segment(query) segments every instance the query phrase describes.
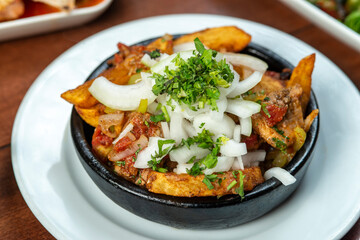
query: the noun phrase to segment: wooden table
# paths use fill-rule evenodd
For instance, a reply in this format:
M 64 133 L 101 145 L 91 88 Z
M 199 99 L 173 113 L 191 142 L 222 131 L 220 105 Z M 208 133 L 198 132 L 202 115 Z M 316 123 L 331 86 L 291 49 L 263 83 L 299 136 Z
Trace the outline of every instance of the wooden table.
M 360 88 L 360 54 L 332 37 L 309 22 L 282 4 L 273 0 L 258 0 L 254 1 L 242 0 L 153 0 L 144 1 L 138 0 L 126 1 L 114 0 L 112 6 L 98 19 L 86 25 L 67 30 L 0 43 L 0 107 L 1 111 L 0 120 L 0 220 L 0 239 L 53 239 L 52 235 L 42 226 L 29 209 L 22 197 L 15 180 L 11 163 L 11 147 L 10 143 L 12 128 L 15 116 L 20 103 L 28 89 L 42 71 L 58 56 L 76 43 L 102 30 L 118 24 L 137 19 L 157 15 L 183 13 L 205 13 L 231 16 L 250 20 L 265 24 L 289 33 L 311 45 L 326 55 L 345 72 L 358 88 Z M 344 240 L 354 240 L 360 238 L 360 219 L 344 237 Z M 336 210 L 333 215 L 336 217 Z

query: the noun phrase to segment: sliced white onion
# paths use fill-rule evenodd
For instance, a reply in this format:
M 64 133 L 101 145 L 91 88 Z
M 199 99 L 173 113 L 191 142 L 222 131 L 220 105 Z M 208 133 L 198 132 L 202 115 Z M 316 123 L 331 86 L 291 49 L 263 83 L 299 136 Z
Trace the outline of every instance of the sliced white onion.
M 152 113 L 150 114 L 157 115 L 160 111 L 161 110 L 156 110 L 158 105 L 158 103 L 156 102 L 152 102 L 154 103 L 149 104 L 147 108 L 147 112 Z
M 247 151 L 246 144 L 237 142 L 231 139 L 230 139 L 220 147 L 220 151 L 221 155 L 229 157 L 234 157 L 243 155 L 247 153 Z
M 218 156 L 218 161 L 216 166 L 214 168 L 210 169 L 206 169 L 203 171 L 205 175 L 206 174 L 211 174 L 215 172 L 222 172 L 230 170 L 233 164 L 234 160 L 234 158 L 232 157 L 228 157 L 220 156 L 219 158 Z
M 296 178 L 289 173 L 289 172 L 282 168 L 278 167 L 273 167 L 266 171 L 264 175 L 265 180 L 267 180 L 273 177 L 277 178 L 282 184 L 286 186 L 292 184 L 296 181 Z
M 178 164 L 176 168 L 173 170 L 176 174 L 180 174 L 187 173 L 186 169 L 187 170 L 188 169 L 190 170 L 192 168 L 193 164 Z
M 150 137 L 149 140 L 148 146 L 144 149 L 139 152 L 135 162 L 134 165 L 135 168 L 139 168 L 141 169 L 150 167 L 148 165 L 148 161 L 150 161 L 152 156 L 155 156 L 156 154 L 159 150 L 158 141 L 161 140 L 166 140 L 166 139 L 158 137 Z M 171 148 L 170 149 L 174 146 L 174 143 L 167 143 L 169 144 L 164 144 L 162 147 L 163 150 L 167 148 Z M 159 161 L 164 157 L 167 155 L 164 155 L 159 158 L 157 158 L 157 161 Z
M 125 158 L 134 154 L 139 149 L 144 149 L 148 144 L 148 138 L 143 135 L 141 135 L 139 139 L 136 141 L 135 141 L 128 147 L 123 151 L 119 152 L 117 152 L 114 150 L 112 150 L 109 154 L 109 160 L 112 161 L 117 161 Z
M 183 139 L 187 139 L 188 137 L 188 136 L 184 129 L 183 125 L 184 119 L 181 114 L 173 112 L 172 112 L 171 116 L 170 125 L 170 138 L 175 140 L 177 144 L 180 144 L 182 140 Z
M 210 115 L 213 119 L 217 120 L 221 120 L 223 118 L 225 110 L 226 110 L 227 106 L 227 98 L 225 96 L 221 95 L 220 94 L 220 98 L 216 101 L 218 107 L 218 111 L 210 111 Z
M 142 63 L 146 66 L 151 67 L 157 63 L 159 62 L 157 61 L 156 60 L 151 58 L 148 54 L 144 54 L 144 55 L 141 60 L 141 64 Z
M 257 166 L 260 161 L 264 161 L 266 156 L 266 151 L 264 150 L 258 150 L 256 151 L 248 152 L 247 154 L 242 156 L 243 165 L 246 167 L 248 167 Z
M 167 122 L 160 122 L 160 124 L 162 128 L 163 135 L 165 139 L 170 139 L 170 132 L 169 127 Z
M 257 71 L 255 71 L 254 73 L 247 78 L 234 84 L 234 89 L 226 96 L 232 98 L 240 95 L 247 92 L 254 87 L 261 81 L 263 74 Z
M 114 144 L 124 137 L 128 133 L 133 129 L 134 125 L 131 123 L 129 123 L 122 131 L 119 135 L 112 143 Z
M 179 44 L 174 46 L 173 49 L 174 53 L 179 53 L 177 52 L 192 50 L 196 50 L 196 48 L 194 42 L 184 42 L 186 43 Z
M 236 157 L 233 164 L 231 169 L 236 170 L 240 170 L 238 169 L 244 170 L 244 164 L 243 166 L 242 156 L 237 156 L 239 157 Z
M 156 97 L 152 91 L 152 80 L 148 78 L 147 73 L 141 73 L 142 81 L 135 84 L 129 85 L 118 85 L 111 82 L 109 80 L 102 76 L 95 79 L 91 86 L 90 85 L 89 91 L 97 100 L 106 106 L 111 108 L 125 111 L 136 110 L 139 106 L 141 99 L 148 99 L 148 104 L 152 103 Z
M 188 162 L 191 158 L 195 156 L 197 160 L 198 159 L 201 159 L 210 153 L 210 150 L 201 148 L 196 145 L 191 145 L 190 148 L 189 148 L 185 146 L 172 150 L 169 155 L 171 160 L 172 161 L 177 162 L 180 164 L 184 164 Z
M 183 121 L 183 126 L 185 131 L 189 137 L 192 137 L 197 136 L 198 133 L 197 132 L 193 125 L 188 121 L 186 120 Z
M 229 138 L 233 138 L 234 126 L 235 128 L 235 123 L 232 118 L 231 118 L 225 114 L 221 120 L 214 119 L 210 114 L 204 114 L 206 113 L 198 115 L 194 118 L 193 125 L 197 132 L 202 132 L 202 129 L 204 128 L 208 130 L 216 135 L 224 135 Z M 203 123 L 204 123 L 204 127 L 202 128 L 200 130 L 199 126 Z
M 239 143 L 241 139 L 241 127 L 240 125 L 236 125 L 234 129 L 233 140 Z
M 227 112 L 231 113 L 241 118 L 245 118 L 249 117 L 254 114 L 260 112 L 261 109 L 261 105 L 257 103 L 251 101 L 245 100 L 241 100 L 237 99 L 231 100 L 229 98 L 226 112 Z
M 240 122 L 241 130 L 241 134 L 246 136 L 250 136 L 252 132 L 252 122 L 251 117 L 246 117 L 248 118 L 239 118 Z
M 179 54 L 182 59 L 186 60 L 193 56 L 193 50 L 187 50 L 189 51 L 184 51 L 177 53 L 175 53 L 165 58 L 157 63 L 151 67 L 151 72 L 156 73 L 163 75 L 164 73 L 165 68 L 168 67 L 169 70 L 173 70 L 177 68 L 172 60 Z
M 234 90 L 237 85 L 237 84 L 240 80 L 240 75 L 234 70 L 232 65 L 230 63 L 229 65 L 230 69 L 234 75 L 234 78 L 230 86 L 230 87 L 227 88 L 219 87 L 219 92 L 220 90 L 221 95 L 226 96 L 231 92 Z
M 224 56 L 231 64 L 236 65 L 240 65 L 248 67 L 256 71 L 262 72 L 263 73 L 267 70 L 268 66 L 267 63 L 261 60 L 260 59 L 249 55 L 236 53 L 224 53 Z
M 124 113 L 122 112 L 120 113 L 113 113 L 101 115 L 99 118 L 99 125 L 103 133 L 110 137 L 115 138 L 117 135 L 116 131 L 112 131 L 112 132 L 109 130 L 111 126 L 115 126 L 121 124 L 123 120 L 124 116 Z
M 170 56 L 169 54 L 165 53 L 161 53 L 159 58 L 155 59 L 158 60 L 159 62 Z

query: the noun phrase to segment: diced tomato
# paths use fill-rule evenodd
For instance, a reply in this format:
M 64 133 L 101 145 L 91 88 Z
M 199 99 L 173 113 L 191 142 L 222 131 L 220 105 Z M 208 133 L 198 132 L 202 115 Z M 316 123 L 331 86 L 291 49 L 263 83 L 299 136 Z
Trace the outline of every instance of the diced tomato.
M 117 152 L 120 152 L 124 150 L 130 145 L 131 145 L 133 141 L 130 138 L 126 136 L 121 139 L 115 144 L 113 149 Z
M 258 135 L 254 133 L 252 133 L 249 137 L 245 137 L 241 142 L 244 142 L 246 145 L 248 151 L 257 150 L 259 148 L 260 144 Z
M 95 131 L 92 138 L 92 146 L 96 147 L 97 146 L 102 145 L 106 147 L 110 146 L 112 144 L 113 138 L 110 137 L 102 133 L 102 132 L 99 126 L 95 130 Z
M 270 104 L 272 105 L 267 105 L 266 108 L 268 112 L 268 114 L 267 114 L 262 110 L 261 109 L 261 113 L 265 118 L 269 126 L 271 127 L 275 125 L 282 120 L 286 113 L 288 108 L 287 106 L 281 107 L 278 106 L 274 104 Z M 269 114 L 270 116 L 267 115 Z

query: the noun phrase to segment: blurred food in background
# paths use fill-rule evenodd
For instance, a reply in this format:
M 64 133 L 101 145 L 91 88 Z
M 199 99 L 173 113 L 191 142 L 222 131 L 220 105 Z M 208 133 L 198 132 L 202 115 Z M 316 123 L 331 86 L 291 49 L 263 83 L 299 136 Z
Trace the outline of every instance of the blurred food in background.
M 356 32 L 360 33 L 360 0 L 307 0 L 311 3 L 315 5 L 325 12 L 343 23 L 350 28 Z
M 79 8 L 88 7 L 98 4 L 104 0 L 0 0 L 0 22 L 29 17 L 41 15 L 51 13 L 63 11 L 70 11 L 75 8 Z

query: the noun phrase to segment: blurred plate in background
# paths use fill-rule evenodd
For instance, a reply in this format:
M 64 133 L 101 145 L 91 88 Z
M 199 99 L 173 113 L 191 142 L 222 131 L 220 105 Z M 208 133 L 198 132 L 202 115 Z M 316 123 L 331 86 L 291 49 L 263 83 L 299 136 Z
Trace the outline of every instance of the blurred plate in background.
M 92 20 L 96 18 L 102 14 L 111 4 L 112 0 L 103 0 L 102 2 L 94 6 L 75 9 L 70 12 L 60 12 L 52 13 L 24 18 L 3 22 L 0 23 L 0 41 L 10 40 L 16 38 L 34 35 L 38 34 L 72 27 L 83 24 Z
M 341 41 L 347 44 L 355 49 L 360 52 L 360 34 L 354 31 L 336 19 L 332 17 L 317 7 L 308 2 L 304 0 L 282 0 L 282 2 L 295 11 L 312 22 L 316 25 L 335 37 Z

